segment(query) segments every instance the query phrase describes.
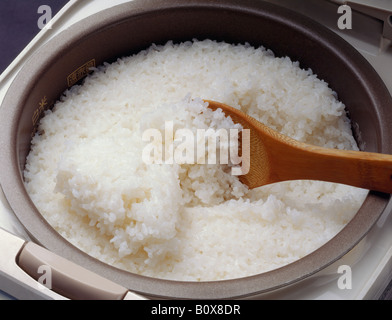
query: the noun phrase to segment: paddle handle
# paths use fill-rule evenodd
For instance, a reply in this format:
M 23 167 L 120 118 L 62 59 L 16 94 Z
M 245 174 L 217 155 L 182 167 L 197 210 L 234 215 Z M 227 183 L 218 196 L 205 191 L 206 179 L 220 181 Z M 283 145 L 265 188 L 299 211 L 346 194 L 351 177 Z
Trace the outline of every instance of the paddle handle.
M 273 159 L 270 160 L 271 165 L 278 166 L 279 170 L 271 170 L 279 174 L 269 178 L 278 181 L 304 179 L 326 181 L 340 183 L 371 190 L 388 193 L 392 193 L 392 156 L 383 154 L 357 151 L 351 151 L 330 149 L 307 145 L 303 144 L 303 146 L 295 146 L 279 150 L 275 150 Z

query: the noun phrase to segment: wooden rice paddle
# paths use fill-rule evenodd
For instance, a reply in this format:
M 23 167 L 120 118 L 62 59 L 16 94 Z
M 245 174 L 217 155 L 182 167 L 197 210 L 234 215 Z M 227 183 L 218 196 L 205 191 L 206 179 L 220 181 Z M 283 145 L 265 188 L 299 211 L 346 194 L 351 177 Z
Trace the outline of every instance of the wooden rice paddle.
M 238 178 L 251 189 L 268 184 L 289 180 L 318 180 L 339 183 L 386 193 L 392 193 L 392 155 L 357 151 L 349 151 L 325 148 L 311 145 L 297 141 L 275 131 L 237 109 L 218 102 L 205 100 L 214 111 L 219 108 L 236 123 L 241 124 L 244 129 L 250 129 L 249 145 L 242 145 L 242 162 L 250 161 L 249 171 Z

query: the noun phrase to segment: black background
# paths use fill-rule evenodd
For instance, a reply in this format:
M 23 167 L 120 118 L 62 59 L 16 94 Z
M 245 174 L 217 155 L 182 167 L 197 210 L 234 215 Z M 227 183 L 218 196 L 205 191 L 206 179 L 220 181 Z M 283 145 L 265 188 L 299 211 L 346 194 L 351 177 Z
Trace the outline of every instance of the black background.
M 28 44 L 39 32 L 40 30 L 37 23 L 42 14 L 38 14 L 38 8 L 42 5 L 48 5 L 52 8 L 52 17 L 69 1 L 66 0 L 0 0 L 0 73 L 2 73 L 7 67 Z

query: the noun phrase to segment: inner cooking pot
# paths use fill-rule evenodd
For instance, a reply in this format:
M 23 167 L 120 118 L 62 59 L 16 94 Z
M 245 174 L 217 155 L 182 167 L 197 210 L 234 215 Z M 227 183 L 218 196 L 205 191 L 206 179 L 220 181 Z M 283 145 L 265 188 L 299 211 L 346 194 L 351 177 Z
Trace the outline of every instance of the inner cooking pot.
M 90 67 L 113 61 L 119 57 L 136 53 L 154 43 L 163 44 L 170 40 L 180 42 L 196 38 L 202 40 L 206 38 L 234 43 L 249 43 L 256 47 L 262 45 L 274 51 L 277 56 L 288 56 L 293 60 L 298 60 L 302 68 L 311 68 L 319 77 L 327 82 L 345 104 L 353 122 L 358 125 L 362 144 L 366 151 L 392 153 L 391 96 L 379 76 L 364 58 L 350 45 L 335 34 L 312 20 L 280 7 L 260 1 L 216 0 L 157 0 L 153 1 L 135 0 L 112 8 L 91 16 L 67 29 L 38 50 L 18 74 L 7 93 L 0 110 L 1 132 L 1 185 L 11 207 L 34 241 L 54 252 L 136 292 L 153 297 L 182 298 L 240 298 L 267 292 L 290 285 L 323 269 L 350 251 L 368 232 L 383 212 L 389 200 L 389 195 L 374 192 L 370 192 L 363 205 L 349 224 L 329 242 L 304 258 L 281 268 L 254 276 L 231 280 L 207 282 L 185 282 L 161 280 L 129 273 L 107 265 L 80 251 L 63 238 L 46 222 L 30 199 L 24 187 L 22 175 L 32 136 L 35 132 L 37 124 L 45 109 L 50 108 L 66 89 L 78 82 L 87 74 Z

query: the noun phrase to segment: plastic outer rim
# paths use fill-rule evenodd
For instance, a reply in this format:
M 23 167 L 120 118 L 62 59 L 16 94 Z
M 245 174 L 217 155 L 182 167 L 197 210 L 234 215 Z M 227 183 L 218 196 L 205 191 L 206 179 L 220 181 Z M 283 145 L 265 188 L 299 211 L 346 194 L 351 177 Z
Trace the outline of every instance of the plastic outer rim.
M 36 242 L 56 253 L 136 292 L 149 297 L 161 298 L 218 299 L 246 298 L 286 287 L 314 274 L 336 261 L 352 249 L 369 231 L 383 212 L 391 195 L 370 192 L 362 207 L 352 221 L 338 234 L 322 247 L 300 260 L 278 269 L 253 276 L 230 280 L 205 282 L 190 282 L 163 280 L 133 274 L 107 265 L 85 254 L 60 236 L 42 217 L 30 199 L 23 185 L 21 167 L 24 159 L 19 159 L 18 142 L 18 124 L 22 116 L 22 110 L 17 106 L 23 106 L 36 81 L 51 64 L 61 58 L 63 51 L 76 44 L 86 40 L 91 33 L 98 32 L 117 25 L 128 19 L 144 19 L 152 15 L 164 15 L 173 11 L 186 12 L 205 10 L 214 12 L 218 10 L 223 14 L 234 12 L 254 18 L 265 17 L 285 26 L 295 29 L 302 34 L 323 46 L 346 63 L 345 67 L 352 69 L 352 73 L 360 80 L 376 108 L 375 116 L 381 127 L 376 134 L 378 141 L 376 148 L 379 152 L 392 153 L 391 129 L 387 127 L 391 120 L 387 110 L 391 110 L 392 103 L 390 95 L 382 81 L 374 70 L 360 54 L 346 42 L 330 31 L 312 20 L 290 11 L 271 4 L 259 1 L 214 0 L 162 1 L 135 1 L 117 6 L 89 17 L 71 27 L 51 40 L 37 52 L 18 74 L 7 93 L 0 111 L 1 131 L 0 142 L 2 146 L 0 157 L 0 181 L 7 200 L 18 218 Z

